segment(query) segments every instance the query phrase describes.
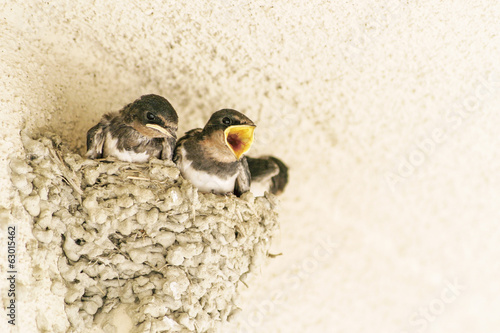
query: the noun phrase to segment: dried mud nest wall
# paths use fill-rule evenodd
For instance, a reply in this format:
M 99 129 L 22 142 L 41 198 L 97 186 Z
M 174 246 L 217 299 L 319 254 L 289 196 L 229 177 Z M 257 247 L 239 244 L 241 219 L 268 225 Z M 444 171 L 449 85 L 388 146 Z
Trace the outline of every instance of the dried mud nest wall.
M 238 289 L 252 271 L 262 264 L 270 245 L 270 240 L 278 228 L 274 197 L 270 196 L 254 198 L 251 193 L 244 194 L 241 198 L 200 193 L 179 175 L 179 171 L 171 161 L 153 160 L 145 164 L 88 160 L 67 150 L 56 135 L 48 134 L 35 140 L 22 133 L 26 159 L 16 159 L 11 161 L 11 177 L 33 227 L 33 234 L 38 241 L 38 253 L 45 251 L 38 264 L 41 269 L 51 269 L 52 290 L 64 296 L 65 307 L 71 331 L 84 331 L 95 327 L 94 316 L 107 313 L 119 304 L 126 304 L 134 327 L 132 332 L 214 332 L 238 311 L 235 301 Z

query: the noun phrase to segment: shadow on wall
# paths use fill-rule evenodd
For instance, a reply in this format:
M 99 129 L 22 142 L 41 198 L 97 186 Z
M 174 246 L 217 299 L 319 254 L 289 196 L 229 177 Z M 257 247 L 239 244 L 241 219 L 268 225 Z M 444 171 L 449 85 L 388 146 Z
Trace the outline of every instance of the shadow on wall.
M 185 95 L 181 85 L 177 84 L 165 94 L 159 83 L 149 78 L 138 69 L 131 70 L 114 60 L 107 62 L 110 55 L 95 49 L 88 53 L 89 61 L 81 61 L 67 57 L 56 59 L 55 55 L 37 56 L 34 60 L 35 65 L 26 69 L 25 87 L 31 87 L 25 96 L 30 115 L 37 109 L 36 116 L 26 118 L 27 128 L 35 134 L 41 134 L 47 131 L 53 132 L 60 136 L 70 149 L 83 156 L 86 151 L 86 134 L 89 129 L 98 122 L 105 113 L 116 112 L 129 103 L 144 94 L 157 92 L 161 95 L 174 98 Z M 20 57 L 28 57 L 27 53 L 36 54 L 35 50 L 28 48 Z

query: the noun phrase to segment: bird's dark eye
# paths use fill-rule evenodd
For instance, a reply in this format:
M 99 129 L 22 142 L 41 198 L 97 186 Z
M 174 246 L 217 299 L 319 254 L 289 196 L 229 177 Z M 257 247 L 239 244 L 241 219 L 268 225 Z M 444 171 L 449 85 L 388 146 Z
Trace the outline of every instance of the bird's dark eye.
M 228 125 L 232 124 L 231 123 L 231 119 L 229 117 L 225 117 L 222 119 L 222 123 Z
M 154 114 L 150 112 L 149 111 L 146 115 L 147 119 L 151 121 L 155 120 L 156 118 Z

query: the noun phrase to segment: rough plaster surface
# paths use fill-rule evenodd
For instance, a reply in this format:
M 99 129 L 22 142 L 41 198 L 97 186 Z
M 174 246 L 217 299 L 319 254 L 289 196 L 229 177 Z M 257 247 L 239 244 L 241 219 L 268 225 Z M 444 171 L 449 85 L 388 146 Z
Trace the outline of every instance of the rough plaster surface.
M 284 254 L 263 269 L 259 287 L 248 290 L 236 322 L 226 330 L 246 332 L 495 332 L 500 325 L 496 309 L 500 306 L 500 259 L 498 198 L 500 190 L 499 126 L 500 84 L 500 5 L 497 1 L 455 2 L 332 2 L 315 0 L 306 2 L 194 2 L 134 1 L 118 4 L 107 2 L 9 2 L 0 4 L 0 34 L 1 168 L 6 171 L 9 159 L 21 154 L 20 128 L 38 132 L 49 126 L 74 150 L 83 153 L 85 131 L 106 112 L 117 110 L 143 93 L 158 93 L 168 98 L 180 115 L 180 132 L 203 125 L 212 112 L 225 106 L 243 111 L 258 124 L 253 154 L 276 154 L 289 164 L 291 181 L 281 201 L 281 231 L 274 252 Z M 27 332 L 36 330 L 33 318 L 44 312 L 58 316 L 62 310 L 49 292 L 30 301 L 36 287 L 30 267 L 40 258 L 31 258 L 25 248 L 33 245 L 31 226 L 19 225 L 19 302 L 24 305 L 18 316 Z M 20 204 L 6 172 L 1 175 L 0 203 L 8 212 Z M 1 332 L 7 324 L 0 319 Z

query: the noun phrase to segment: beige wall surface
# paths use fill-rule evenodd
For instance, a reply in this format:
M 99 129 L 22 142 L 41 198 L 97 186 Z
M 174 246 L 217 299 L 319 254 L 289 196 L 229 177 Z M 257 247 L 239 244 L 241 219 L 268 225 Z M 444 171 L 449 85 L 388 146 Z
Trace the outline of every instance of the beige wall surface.
M 37 133 L 52 129 L 76 152 L 84 153 L 86 131 L 106 112 L 115 111 L 146 92 L 166 96 L 180 115 L 179 133 L 204 125 L 211 113 L 225 107 L 242 111 L 257 123 L 256 140 L 249 155 L 274 154 L 290 166 L 290 184 L 280 200 L 280 233 L 274 241 L 273 252 L 284 254 L 270 260 L 248 289 L 242 288 L 241 312 L 226 332 L 497 332 L 500 327 L 500 152 L 500 38 L 499 1 L 416 2 L 342 1 L 135 1 L 119 2 L 99 1 L 8 1 L 0 4 L 0 169 L 7 171 L 11 156 L 22 156 L 20 128 Z M 64 329 L 64 307 L 46 286 L 34 280 L 31 267 L 44 258 L 31 258 L 23 250 L 33 239 L 30 226 L 20 226 L 18 245 L 21 270 L 19 276 L 19 332 Z M 0 174 L 2 217 L 18 203 L 6 171 Z M 5 307 L 6 271 L 1 269 L 2 301 Z M 7 223 L 2 223 L 0 239 L 3 249 Z M 10 329 L 2 315 L 0 331 Z

